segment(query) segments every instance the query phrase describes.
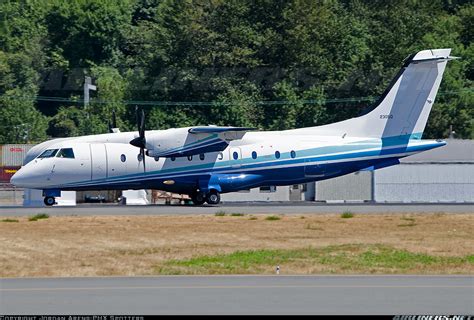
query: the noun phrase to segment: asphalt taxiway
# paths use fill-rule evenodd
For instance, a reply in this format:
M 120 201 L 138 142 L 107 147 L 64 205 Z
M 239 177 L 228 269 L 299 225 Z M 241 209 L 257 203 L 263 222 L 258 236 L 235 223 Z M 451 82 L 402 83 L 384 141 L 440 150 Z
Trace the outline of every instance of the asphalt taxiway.
M 333 203 L 333 204 L 309 202 L 273 202 L 263 203 L 247 202 L 245 203 L 226 203 L 215 206 L 171 205 L 161 205 L 129 206 L 114 204 L 107 204 L 97 205 L 83 204 L 75 206 L 33 207 L 9 206 L 0 206 L 0 216 L 26 216 L 40 212 L 54 215 L 165 215 L 214 214 L 219 211 L 225 211 L 229 213 L 258 214 L 312 214 L 339 213 L 346 211 L 350 211 L 354 213 L 474 213 L 474 203 L 458 204 L 427 204 L 423 203 L 417 204 L 405 204 L 401 203 L 391 204 L 379 204 L 357 203 L 347 204 Z
M 84 278 L 44 278 L 0 279 L 0 314 L 474 314 L 474 276 L 303 276 L 276 276 L 184 276 Z

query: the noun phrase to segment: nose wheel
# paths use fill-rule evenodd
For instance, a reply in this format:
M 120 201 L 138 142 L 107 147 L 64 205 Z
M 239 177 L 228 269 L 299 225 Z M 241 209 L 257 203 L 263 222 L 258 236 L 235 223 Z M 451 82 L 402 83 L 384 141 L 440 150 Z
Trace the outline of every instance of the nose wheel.
M 47 196 L 49 197 L 45 197 L 44 200 L 44 204 L 47 206 L 51 206 L 55 204 L 56 203 L 55 201 L 55 197 L 53 197 Z

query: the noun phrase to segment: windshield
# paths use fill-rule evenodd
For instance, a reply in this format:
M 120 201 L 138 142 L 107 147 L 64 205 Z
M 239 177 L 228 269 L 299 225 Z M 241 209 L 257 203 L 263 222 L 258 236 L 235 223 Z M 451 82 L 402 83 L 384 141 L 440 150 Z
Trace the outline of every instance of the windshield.
M 57 157 L 62 158 L 67 158 L 74 159 L 74 153 L 72 148 L 63 148 L 57 153 Z
M 50 149 L 46 150 L 37 157 L 39 158 L 47 158 L 54 157 L 58 151 L 60 149 Z

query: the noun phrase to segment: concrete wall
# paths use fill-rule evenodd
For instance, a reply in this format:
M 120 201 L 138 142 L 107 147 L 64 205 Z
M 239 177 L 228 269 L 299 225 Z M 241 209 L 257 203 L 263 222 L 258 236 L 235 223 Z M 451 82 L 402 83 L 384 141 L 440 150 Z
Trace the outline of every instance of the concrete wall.
M 368 201 L 372 200 L 372 171 L 362 171 L 335 178 L 316 182 L 315 199 L 317 201 Z
M 8 206 L 9 205 L 22 205 L 23 203 L 24 190 L 19 188 L 7 187 L 0 187 L 0 205 Z
M 442 164 L 422 164 L 409 163 L 382 169 L 375 171 L 374 182 L 375 180 L 375 200 L 378 202 L 474 202 L 474 164 L 456 164 L 452 163 Z

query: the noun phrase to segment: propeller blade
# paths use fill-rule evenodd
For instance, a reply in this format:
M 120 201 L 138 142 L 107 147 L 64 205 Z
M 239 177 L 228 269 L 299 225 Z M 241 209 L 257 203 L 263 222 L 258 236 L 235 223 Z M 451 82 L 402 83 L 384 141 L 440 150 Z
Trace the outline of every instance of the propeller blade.
M 143 162 L 143 167 L 144 173 L 146 172 L 146 168 L 145 159 L 146 156 L 145 151 L 146 147 L 145 128 L 145 115 L 144 110 L 140 108 L 140 110 L 137 105 L 135 108 L 137 127 L 139 135 L 139 136 L 135 138 L 130 141 L 130 144 L 136 147 L 140 148 L 140 152 L 141 158 Z
M 139 126 L 139 133 L 141 138 L 145 139 L 145 116 L 144 111 L 145 110 L 141 109 L 141 114 Z
M 139 109 L 137 105 L 135 109 L 136 113 L 136 118 L 139 136 L 130 141 L 130 145 L 131 144 L 136 147 L 141 148 L 146 148 L 145 128 L 144 124 L 145 120 L 145 115 L 143 109 Z

